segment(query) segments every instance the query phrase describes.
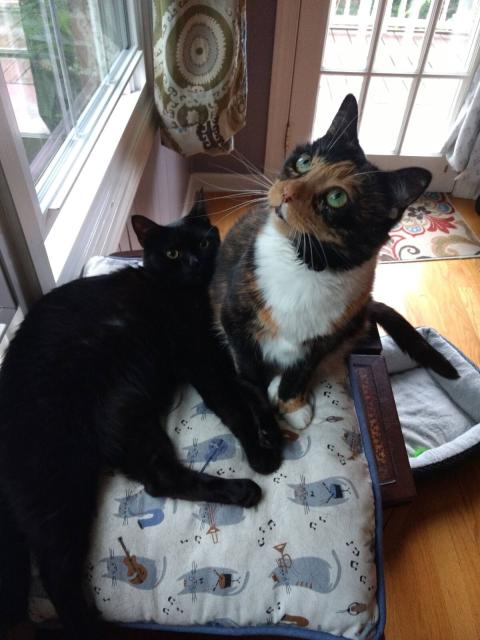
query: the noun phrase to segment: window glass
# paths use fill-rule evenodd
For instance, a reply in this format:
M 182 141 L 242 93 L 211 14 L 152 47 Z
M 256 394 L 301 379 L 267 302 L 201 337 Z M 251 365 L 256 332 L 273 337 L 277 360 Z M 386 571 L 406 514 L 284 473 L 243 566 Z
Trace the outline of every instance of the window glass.
M 107 88 L 116 65 L 129 42 L 125 2 L 120 0 L 9 0 L 0 4 L 0 63 L 34 180 L 38 181 L 57 152 L 69 137 L 82 135 L 81 127 L 86 117 L 96 118 L 95 109 L 103 89 Z

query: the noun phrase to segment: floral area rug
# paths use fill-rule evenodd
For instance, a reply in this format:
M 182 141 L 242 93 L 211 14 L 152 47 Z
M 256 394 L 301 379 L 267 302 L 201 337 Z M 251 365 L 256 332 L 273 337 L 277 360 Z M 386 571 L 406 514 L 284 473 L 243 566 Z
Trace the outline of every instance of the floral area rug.
M 460 214 L 443 193 L 427 192 L 418 200 L 407 208 L 401 220 L 390 232 L 390 239 L 380 252 L 379 262 L 392 262 L 422 260 L 430 260 L 450 258 L 480 257 L 480 239 L 468 226 Z

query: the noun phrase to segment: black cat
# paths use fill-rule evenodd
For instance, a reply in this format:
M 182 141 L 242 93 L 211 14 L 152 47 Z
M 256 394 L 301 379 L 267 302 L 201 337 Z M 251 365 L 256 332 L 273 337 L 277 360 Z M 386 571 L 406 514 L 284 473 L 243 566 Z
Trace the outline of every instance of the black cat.
M 164 228 L 138 215 L 131 220 L 144 251 L 144 267 L 126 268 L 112 274 L 76 280 L 51 291 L 34 306 L 9 347 L 0 375 L 0 549 L 0 623 L 12 622 L 24 615 L 29 588 L 29 549 L 38 564 L 44 584 L 69 637 L 94 638 L 96 625 L 82 592 L 82 576 L 101 472 L 115 469 L 142 483 L 151 495 L 252 506 L 260 501 L 261 489 L 249 479 L 221 479 L 186 468 L 178 462 L 171 441 L 161 426 L 161 419 L 168 411 L 179 383 L 191 383 L 210 407 L 241 441 L 252 469 L 265 474 L 277 469 L 281 461 L 281 436 L 270 408 L 236 379 L 233 364 L 211 330 L 211 314 L 207 292 L 219 243 L 218 230 L 209 223 L 202 203 L 197 203 L 191 213 L 182 220 Z

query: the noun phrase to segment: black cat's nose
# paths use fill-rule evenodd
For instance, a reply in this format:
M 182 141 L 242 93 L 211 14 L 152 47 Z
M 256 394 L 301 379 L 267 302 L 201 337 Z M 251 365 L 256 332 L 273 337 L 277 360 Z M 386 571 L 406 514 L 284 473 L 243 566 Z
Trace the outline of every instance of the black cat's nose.
M 198 266 L 199 262 L 198 258 L 194 256 L 190 256 L 188 259 L 188 266 L 192 268 L 194 268 Z

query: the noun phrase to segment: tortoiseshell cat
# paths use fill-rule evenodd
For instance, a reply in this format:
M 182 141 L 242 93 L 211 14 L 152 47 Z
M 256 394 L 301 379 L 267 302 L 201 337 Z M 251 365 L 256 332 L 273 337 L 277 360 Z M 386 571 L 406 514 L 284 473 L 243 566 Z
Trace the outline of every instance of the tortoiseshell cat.
M 202 202 L 197 204 L 189 216 L 164 228 L 138 215 L 131 220 L 144 251 L 144 267 L 123 269 L 112 274 L 75 280 L 48 293 L 34 305 L 10 345 L 0 372 L 0 546 L 4 555 L 0 567 L 0 637 L 3 628 L 26 614 L 30 573 L 30 550 L 39 567 L 41 578 L 63 624 L 68 638 L 93 639 L 98 631 L 82 591 L 83 570 L 95 508 L 99 480 L 102 473 L 114 469 L 143 484 L 147 494 L 252 507 L 261 499 L 261 488 L 250 479 L 225 479 L 195 471 L 182 464 L 162 424 L 179 385 L 187 382 L 195 386 L 205 402 L 241 442 L 251 466 L 259 473 L 272 473 L 281 463 L 281 437 L 270 406 L 263 399 L 261 404 L 238 379 L 231 359 L 213 332 L 208 290 L 219 242 L 218 231 L 209 224 Z
M 354 95 L 347 95 L 327 132 L 315 142 L 297 147 L 286 160 L 280 177 L 272 186 L 268 195 L 270 208 L 245 215 L 228 233 L 220 249 L 211 290 L 217 326 L 227 341 L 240 374 L 266 392 L 272 368 L 281 373 L 278 395 L 278 409 L 294 428 L 305 428 L 312 420 L 312 408 L 308 401 L 308 384 L 314 369 L 323 358 L 341 348 L 346 351 L 366 332 L 370 320 L 379 321 L 413 358 L 449 377 L 456 377 L 456 371 L 442 356 L 426 343 L 408 323 L 391 308 L 370 301 L 378 252 L 388 238 L 388 233 L 401 217 L 406 207 L 420 196 L 430 182 L 431 174 L 423 168 L 407 168 L 389 172 L 379 170 L 368 161 L 358 142 L 357 131 L 358 107 Z

